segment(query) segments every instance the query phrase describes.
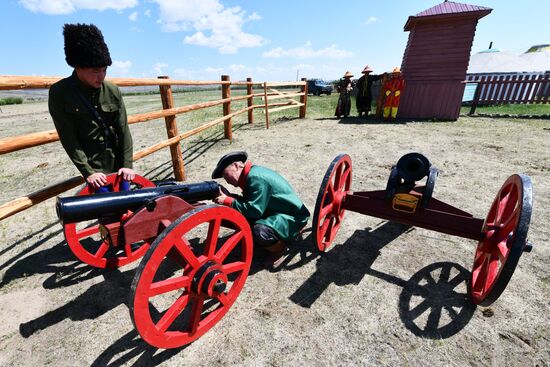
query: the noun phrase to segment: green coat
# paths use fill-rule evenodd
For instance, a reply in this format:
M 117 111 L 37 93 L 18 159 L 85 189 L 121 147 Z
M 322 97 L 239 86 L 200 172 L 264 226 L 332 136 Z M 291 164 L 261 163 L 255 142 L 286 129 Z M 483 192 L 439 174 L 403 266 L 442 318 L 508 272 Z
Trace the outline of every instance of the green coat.
M 72 161 L 80 172 L 85 178 L 96 172 L 110 173 L 122 168 L 132 168 L 133 147 L 131 134 L 128 127 L 126 111 L 120 90 L 117 86 L 111 83 L 104 81 L 101 88 L 97 89 L 85 86 L 73 72 L 71 76 L 61 80 L 52 85 L 49 91 L 48 107 L 62 145 Z M 76 86 L 100 114 L 111 132 L 111 136 L 116 136 L 117 140 L 111 139 L 110 147 L 106 145 L 106 133 L 93 119 L 93 115 L 75 92 L 71 79 L 75 81 Z
M 287 241 L 295 237 L 304 226 L 306 225 L 310 215 L 309 211 L 298 197 L 290 185 L 283 177 L 276 172 L 267 168 L 259 166 L 252 166 L 244 183 L 243 190 L 243 196 L 235 198 L 231 203 L 232 207 L 242 213 L 247 219 L 255 224 L 262 224 L 271 227 L 278 234 L 280 239 Z

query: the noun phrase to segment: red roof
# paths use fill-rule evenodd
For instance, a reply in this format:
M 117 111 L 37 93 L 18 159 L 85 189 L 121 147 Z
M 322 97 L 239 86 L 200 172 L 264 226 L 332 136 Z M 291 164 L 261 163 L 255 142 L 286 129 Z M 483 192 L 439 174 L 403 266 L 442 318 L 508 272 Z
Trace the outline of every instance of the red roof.
M 423 11 L 415 15 L 415 17 L 421 17 L 439 15 L 446 14 L 450 14 L 470 12 L 485 11 L 490 11 L 493 9 L 485 7 L 474 5 L 458 3 L 449 1 L 446 1 L 433 7 Z
M 409 31 L 413 24 L 414 23 L 423 20 L 435 19 L 467 15 L 475 16 L 478 19 L 490 13 L 493 9 L 486 7 L 468 4 L 464 4 L 450 1 L 444 1 L 444 2 L 421 12 L 415 15 L 409 17 L 405 26 L 405 31 Z

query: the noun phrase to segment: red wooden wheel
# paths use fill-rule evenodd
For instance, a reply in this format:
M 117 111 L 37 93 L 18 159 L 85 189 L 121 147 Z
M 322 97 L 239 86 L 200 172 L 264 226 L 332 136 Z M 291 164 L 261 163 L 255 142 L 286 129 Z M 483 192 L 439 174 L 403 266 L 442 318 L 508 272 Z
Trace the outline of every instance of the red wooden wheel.
M 342 207 L 343 200 L 350 189 L 352 168 L 351 159 L 349 155 L 345 154 L 339 154 L 332 162 L 327 170 L 321 185 L 319 193 L 316 202 L 313 220 L 313 238 L 319 250 L 323 252 L 330 246 L 336 235 L 340 227 L 345 211 Z
M 71 250 L 78 259 L 92 266 L 99 268 L 116 268 L 127 264 L 143 256 L 149 247 L 149 243 L 145 242 L 139 246 L 131 246 L 135 244 L 126 244 L 119 249 L 112 249 L 108 242 L 102 239 L 99 233 L 99 226 L 96 221 L 86 221 L 84 222 L 65 224 L 64 229 L 65 238 Z M 137 175 L 132 183 L 139 188 L 156 187 L 153 183 L 143 177 Z M 113 191 L 119 191 L 119 176 L 115 174 L 107 175 L 107 180 Z M 77 195 L 90 195 L 91 192 L 87 184 L 78 191 Z
M 226 207 L 214 205 L 207 205 L 192 210 L 175 221 L 157 237 L 140 263 L 134 278 L 129 302 L 131 318 L 141 337 L 148 343 L 159 348 L 175 348 L 191 343 L 210 329 L 224 316 L 235 301 L 243 287 L 250 269 L 253 247 L 252 235 L 248 221 L 236 210 Z
M 487 306 L 494 302 L 505 289 L 527 244 L 527 236 L 532 210 L 532 185 L 529 177 L 525 175 L 512 175 L 504 183 L 496 197 L 486 218 L 482 231 L 485 238 L 478 244 L 475 255 L 470 284 L 470 295 L 473 303 Z

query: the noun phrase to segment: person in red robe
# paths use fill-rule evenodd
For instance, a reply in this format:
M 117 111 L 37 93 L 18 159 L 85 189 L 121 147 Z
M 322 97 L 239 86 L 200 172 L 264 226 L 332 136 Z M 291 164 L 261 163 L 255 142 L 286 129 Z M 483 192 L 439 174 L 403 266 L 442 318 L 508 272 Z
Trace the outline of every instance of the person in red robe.
M 392 121 L 396 119 L 399 104 L 400 96 L 404 87 L 405 82 L 398 67 L 395 67 L 392 71 L 390 78 L 386 81 L 383 87 L 382 91 L 384 100 L 383 109 L 383 117 L 385 121 Z

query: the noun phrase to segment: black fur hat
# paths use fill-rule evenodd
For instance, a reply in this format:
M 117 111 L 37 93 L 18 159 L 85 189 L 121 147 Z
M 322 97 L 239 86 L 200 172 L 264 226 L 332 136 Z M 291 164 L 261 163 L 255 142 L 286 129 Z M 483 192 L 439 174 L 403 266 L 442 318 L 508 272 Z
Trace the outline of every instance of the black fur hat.
M 70 66 L 86 68 L 91 67 L 103 67 L 110 66 L 112 62 L 108 48 L 101 32 L 95 25 L 80 24 L 65 24 L 63 28 L 64 42 L 64 48 L 66 57 L 66 61 Z

